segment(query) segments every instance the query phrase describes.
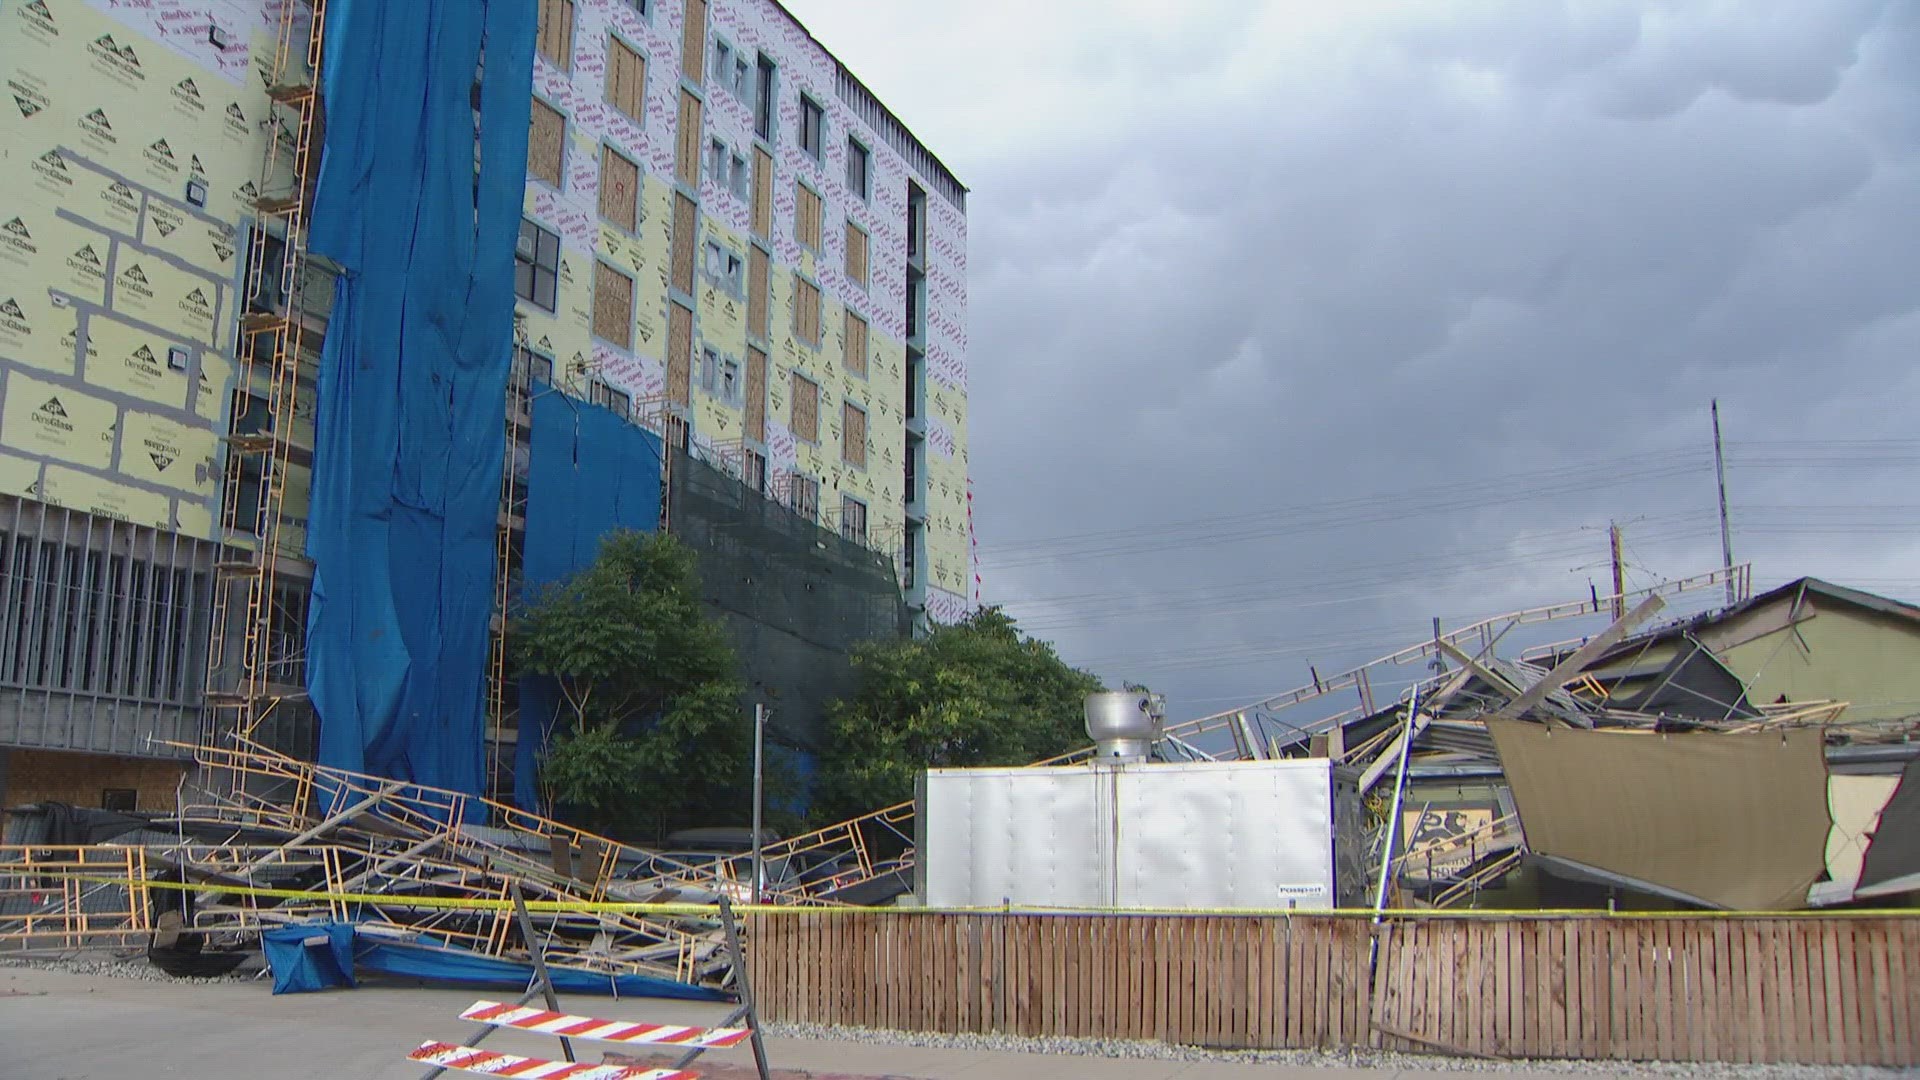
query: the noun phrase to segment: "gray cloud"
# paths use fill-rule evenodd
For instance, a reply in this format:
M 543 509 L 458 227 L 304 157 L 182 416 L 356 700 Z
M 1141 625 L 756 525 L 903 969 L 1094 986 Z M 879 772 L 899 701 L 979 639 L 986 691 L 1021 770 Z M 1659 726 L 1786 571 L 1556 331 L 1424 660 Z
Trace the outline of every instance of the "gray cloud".
M 1895 0 L 1424 4 L 1011 5 L 959 8 L 799 1 L 793 6 L 972 186 L 972 456 L 987 595 L 1109 678 L 1146 677 L 1189 714 L 1253 697 L 1417 638 L 1435 613 L 1451 620 L 1580 595 L 1600 580 L 1608 519 L 1626 522 L 1633 583 L 1699 571 L 1718 563 L 1706 402 L 1719 396 L 1728 429 L 1738 557 L 1755 560 L 1759 585 L 1809 573 L 1914 596 L 1920 438 L 1910 431 L 1920 340 L 1920 7 Z

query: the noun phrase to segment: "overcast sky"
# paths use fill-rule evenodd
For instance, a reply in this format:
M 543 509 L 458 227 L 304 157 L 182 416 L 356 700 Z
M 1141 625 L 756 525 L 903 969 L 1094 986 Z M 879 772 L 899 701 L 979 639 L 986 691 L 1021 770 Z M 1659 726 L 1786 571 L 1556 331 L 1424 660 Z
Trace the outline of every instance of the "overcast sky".
M 1720 563 L 1708 400 L 1721 399 L 1736 561 L 1752 560 L 1759 589 L 1808 573 L 1900 596 L 1920 596 L 1920 82 L 1920 4 L 1912 0 L 1290 1 L 785 0 L 971 186 L 971 445 L 985 592 L 1078 665 L 1167 691 L 1177 717 L 1245 703 L 1420 639 L 1436 614 L 1451 623 L 1608 589 L 1606 524 L 1624 525 L 1631 586 L 1708 570 Z

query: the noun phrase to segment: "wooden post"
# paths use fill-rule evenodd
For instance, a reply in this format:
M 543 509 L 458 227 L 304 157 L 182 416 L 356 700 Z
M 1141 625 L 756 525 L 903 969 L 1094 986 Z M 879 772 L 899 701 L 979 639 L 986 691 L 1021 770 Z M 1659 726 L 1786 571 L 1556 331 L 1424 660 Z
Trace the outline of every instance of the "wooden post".
M 1609 530 L 1611 563 L 1613 582 L 1612 616 L 1617 622 L 1624 614 L 1624 598 L 1625 588 L 1621 530 L 1617 523 L 1610 523 Z

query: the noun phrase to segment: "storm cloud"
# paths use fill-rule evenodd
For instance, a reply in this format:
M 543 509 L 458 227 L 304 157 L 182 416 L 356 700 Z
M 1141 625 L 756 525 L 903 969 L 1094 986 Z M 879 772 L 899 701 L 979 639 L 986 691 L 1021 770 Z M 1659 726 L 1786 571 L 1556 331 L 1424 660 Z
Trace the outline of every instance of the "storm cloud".
M 971 188 L 971 445 L 984 591 L 1080 665 L 1167 691 L 1179 716 L 1251 700 L 1421 638 L 1432 615 L 1451 621 L 1608 590 L 1606 524 L 1624 526 L 1632 586 L 1720 564 L 1707 403 L 1718 397 L 1726 430 L 1736 560 L 1753 562 L 1756 588 L 1808 574 L 1901 596 L 1920 595 L 1914 409 L 1920 390 L 1920 5 L 1903 0 L 1343 3 L 788 2 Z

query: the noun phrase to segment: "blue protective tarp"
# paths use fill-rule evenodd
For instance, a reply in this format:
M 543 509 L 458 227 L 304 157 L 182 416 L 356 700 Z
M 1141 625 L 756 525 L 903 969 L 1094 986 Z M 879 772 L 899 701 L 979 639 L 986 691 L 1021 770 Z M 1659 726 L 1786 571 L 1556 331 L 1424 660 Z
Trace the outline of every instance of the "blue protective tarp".
M 484 789 L 484 685 L 504 437 L 501 417 L 512 346 L 513 254 L 523 200 L 536 6 L 527 0 L 334 0 L 328 5 L 322 90 L 328 113 L 309 246 L 342 266 L 321 362 L 308 549 L 316 569 L 308 632 L 307 684 L 321 723 L 321 763 L 478 795 Z M 476 184 L 471 89 L 484 43 L 479 129 L 480 173 Z
M 338 987 L 353 988 L 356 984 L 353 973 L 354 957 L 354 931 L 351 924 L 337 923 L 292 924 L 268 930 L 262 934 L 263 952 L 273 975 L 273 994 L 311 992 Z M 323 939 L 310 945 L 309 940 Z
M 662 445 L 659 437 L 603 408 L 584 404 L 554 392 L 544 392 L 532 398 L 527 521 L 523 552 L 524 582 L 530 590 L 562 581 L 593 563 L 602 537 L 618 528 L 652 533 L 658 526 L 661 493 L 660 476 Z M 515 803 L 525 810 L 540 812 L 537 779 L 539 756 L 547 744 L 558 706 L 558 694 L 550 679 L 531 677 L 520 679 L 520 724 L 515 771 Z
M 534 978 L 531 964 L 499 959 L 444 946 L 425 947 L 363 937 L 355 953 L 357 963 L 363 968 L 394 976 L 477 987 L 526 988 Z M 636 974 L 610 975 L 548 965 L 548 972 L 556 992 L 638 996 L 703 1001 L 730 1001 L 729 995 L 712 989 L 653 976 Z

